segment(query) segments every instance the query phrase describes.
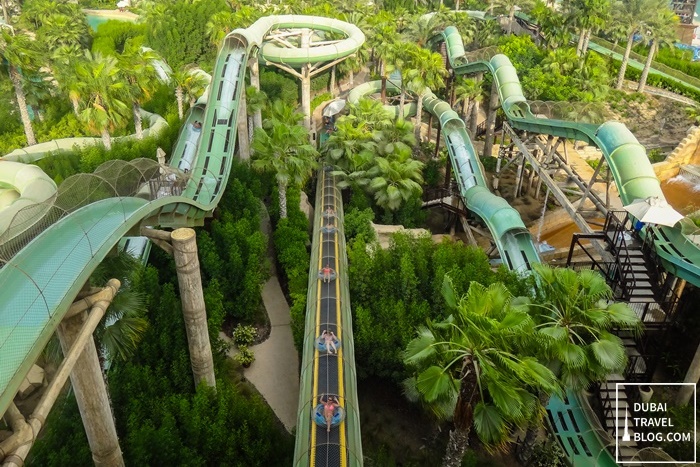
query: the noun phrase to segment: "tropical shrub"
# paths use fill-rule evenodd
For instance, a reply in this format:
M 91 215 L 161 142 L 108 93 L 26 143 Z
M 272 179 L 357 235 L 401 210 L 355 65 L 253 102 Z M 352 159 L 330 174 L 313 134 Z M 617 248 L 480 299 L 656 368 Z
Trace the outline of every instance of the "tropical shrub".
M 251 345 L 257 336 L 257 331 L 253 326 L 245 325 L 238 324 L 233 332 L 232 339 L 235 345 L 239 347 L 239 350 L 243 346 L 247 346 Z
M 244 367 L 249 367 L 255 359 L 253 351 L 244 345 L 238 347 L 238 353 L 234 356 L 234 360 L 240 364 Z

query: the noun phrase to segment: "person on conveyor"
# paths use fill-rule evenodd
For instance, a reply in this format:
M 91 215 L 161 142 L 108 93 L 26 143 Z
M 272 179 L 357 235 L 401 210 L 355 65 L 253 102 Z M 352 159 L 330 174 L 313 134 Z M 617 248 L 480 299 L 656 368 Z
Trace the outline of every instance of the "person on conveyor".
M 201 122 L 197 121 L 196 120 L 193 124 L 193 128 L 196 129 L 201 129 L 202 127 L 202 126 Z
M 335 396 L 325 395 L 320 396 L 320 401 L 323 405 L 323 415 L 325 419 L 327 428 L 327 432 L 330 432 L 333 417 L 337 408 L 340 407 Z
M 322 334 L 327 353 L 332 353 L 337 354 L 337 348 L 335 342 L 339 341 L 335 335 L 332 331 L 324 330 Z
M 325 215 L 329 217 L 334 216 L 335 216 L 335 211 L 330 207 L 328 207 L 325 211 Z
M 327 263 L 325 267 L 322 270 L 323 278 L 323 282 L 325 283 L 329 283 L 331 279 L 331 275 L 333 271 L 330 267 L 328 263 Z

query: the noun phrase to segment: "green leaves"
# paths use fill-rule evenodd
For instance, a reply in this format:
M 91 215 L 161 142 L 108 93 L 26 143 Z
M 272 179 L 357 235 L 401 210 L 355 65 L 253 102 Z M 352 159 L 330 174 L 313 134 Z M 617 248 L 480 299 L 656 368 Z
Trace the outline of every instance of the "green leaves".
M 427 402 L 433 402 L 442 396 L 452 388 L 452 379 L 448 372 L 437 366 L 431 366 L 419 374 L 416 381 L 416 388 Z
M 508 431 L 508 425 L 504 419 L 500 410 L 496 407 L 492 405 L 488 405 L 482 402 L 476 404 L 474 411 L 474 426 L 479 437 L 485 444 L 489 445 L 501 444 L 506 436 Z
M 425 327 L 420 327 L 418 331 L 419 336 L 411 341 L 409 343 L 404 353 L 404 361 L 408 364 L 418 364 L 435 355 L 435 348 L 433 347 L 435 343 L 435 337 L 430 329 Z

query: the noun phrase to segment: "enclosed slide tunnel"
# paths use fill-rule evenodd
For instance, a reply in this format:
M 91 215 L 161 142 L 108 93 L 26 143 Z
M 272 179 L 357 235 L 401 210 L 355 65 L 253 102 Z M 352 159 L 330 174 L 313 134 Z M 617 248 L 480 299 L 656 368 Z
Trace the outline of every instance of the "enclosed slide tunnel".
M 330 171 L 330 167 L 325 167 L 318 174 L 305 326 L 305 336 L 303 346 L 298 415 L 294 465 L 328 467 L 362 466 L 363 461 L 360 434 L 360 427 L 349 290 L 348 270 L 344 230 L 344 218 L 341 194 Z M 333 401 L 329 427 L 324 412 L 324 402 Z

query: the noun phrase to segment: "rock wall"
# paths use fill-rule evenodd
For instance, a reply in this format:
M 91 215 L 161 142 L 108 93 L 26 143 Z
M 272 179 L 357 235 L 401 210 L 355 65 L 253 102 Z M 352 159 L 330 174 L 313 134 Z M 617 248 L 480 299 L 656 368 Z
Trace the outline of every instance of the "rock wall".
M 700 162 L 700 127 L 694 127 L 689 130 L 687 135 L 667 158 L 665 161 L 653 164 L 653 167 L 656 175 L 662 182 L 679 174 L 680 166 Z

